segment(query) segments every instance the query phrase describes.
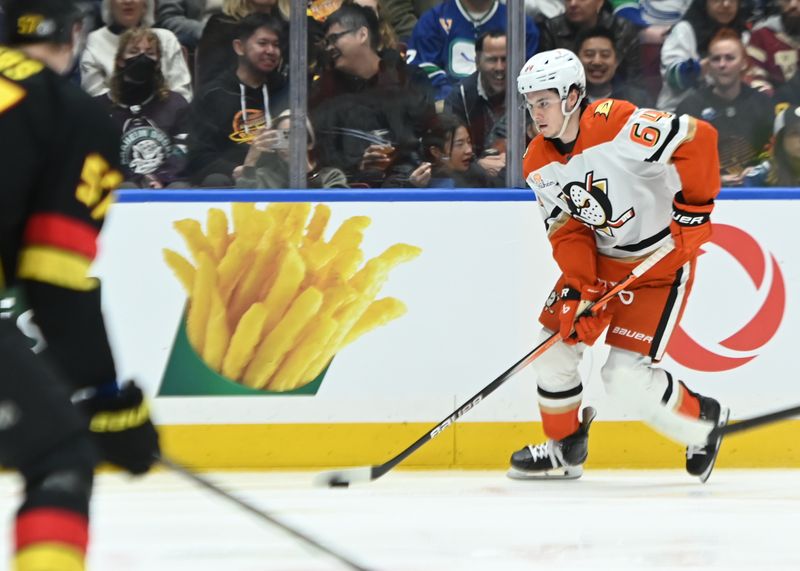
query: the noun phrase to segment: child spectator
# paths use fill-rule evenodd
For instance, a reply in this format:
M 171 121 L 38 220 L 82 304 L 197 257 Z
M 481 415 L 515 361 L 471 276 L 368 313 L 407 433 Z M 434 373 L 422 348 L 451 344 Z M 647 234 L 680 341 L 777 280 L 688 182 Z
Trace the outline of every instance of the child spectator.
M 792 105 L 779 113 L 774 122 L 774 141 L 767 161 L 749 171 L 744 182 L 749 186 L 762 186 L 766 184 L 770 186 L 795 187 L 800 186 L 800 107 Z
M 237 182 L 237 187 L 248 188 L 280 189 L 289 187 L 289 147 L 288 134 L 292 118 L 289 110 L 284 110 L 273 122 L 272 127 L 259 132 L 250 146 Z M 307 118 L 306 125 L 308 139 L 307 154 L 307 171 L 306 186 L 313 189 L 330 188 L 348 188 L 346 175 L 339 169 L 334 167 L 319 167 L 314 150 L 316 138 L 312 125 Z

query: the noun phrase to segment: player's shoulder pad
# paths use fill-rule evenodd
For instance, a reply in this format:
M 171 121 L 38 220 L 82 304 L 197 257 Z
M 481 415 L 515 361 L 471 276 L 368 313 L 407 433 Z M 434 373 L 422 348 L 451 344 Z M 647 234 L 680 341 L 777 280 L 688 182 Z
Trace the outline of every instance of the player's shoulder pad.
M 550 163 L 559 158 L 559 154 L 551 144 L 548 144 L 547 140 L 541 134 L 537 134 L 528 145 L 523 156 L 523 174 L 526 178 L 529 173 Z
M 580 136 L 583 142 L 583 149 L 613 140 L 623 128 L 631 115 L 636 111 L 636 107 L 627 101 L 612 99 L 600 99 L 590 104 L 583 112 L 580 123 Z
M 27 97 L 30 92 L 41 89 L 52 81 L 54 74 L 44 63 L 30 58 L 21 51 L 5 46 L 0 45 L 0 91 L 0 111 L 3 111 Z

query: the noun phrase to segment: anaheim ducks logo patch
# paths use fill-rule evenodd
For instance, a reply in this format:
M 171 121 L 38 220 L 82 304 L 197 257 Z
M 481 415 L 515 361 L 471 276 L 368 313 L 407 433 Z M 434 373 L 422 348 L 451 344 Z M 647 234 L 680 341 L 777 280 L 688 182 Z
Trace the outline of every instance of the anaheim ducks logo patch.
M 585 182 L 571 182 L 565 186 L 560 196 L 567 204 L 571 215 L 579 221 L 591 227 L 596 231 L 609 236 L 613 236 L 613 230 L 621 227 L 635 216 L 634 208 L 630 208 L 617 218 L 613 219 L 612 205 L 608 197 L 608 179 L 595 180 L 593 171 L 586 174 Z
M 266 127 L 265 115 L 263 110 L 253 109 L 246 109 L 244 113 L 240 111 L 236 113 L 233 119 L 232 132 L 229 136 L 230 140 L 239 143 L 248 143 L 253 140 L 258 131 Z

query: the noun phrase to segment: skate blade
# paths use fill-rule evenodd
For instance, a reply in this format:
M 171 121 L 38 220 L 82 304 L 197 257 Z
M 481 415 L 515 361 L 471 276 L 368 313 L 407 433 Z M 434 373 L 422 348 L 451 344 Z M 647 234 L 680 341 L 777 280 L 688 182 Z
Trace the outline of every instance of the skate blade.
M 712 459 L 708 467 L 698 476 L 701 482 L 704 483 L 708 480 L 714 467 L 716 461 L 723 437 L 720 435 L 716 441 Z M 717 425 L 719 427 L 725 426 L 728 422 L 730 414 L 730 409 L 726 407 L 722 407 Z
M 566 466 L 545 471 L 526 471 L 511 466 L 507 472 L 507 477 L 516 480 L 572 480 L 580 478 L 583 473 L 583 466 Z

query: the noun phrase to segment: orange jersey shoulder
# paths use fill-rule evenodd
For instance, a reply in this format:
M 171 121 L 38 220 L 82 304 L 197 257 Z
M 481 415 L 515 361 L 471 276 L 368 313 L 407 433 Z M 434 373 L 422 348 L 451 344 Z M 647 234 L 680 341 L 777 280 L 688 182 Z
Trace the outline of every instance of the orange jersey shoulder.
M 611 99 L 601 99 L 590 104 L 583 113 L 581 117 L 577 152 L 614 140 L 626 124 L 633 113 L 637 110 L 636 106 L 626 101 Z

